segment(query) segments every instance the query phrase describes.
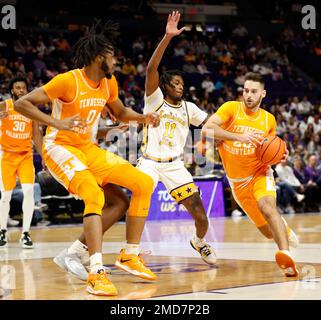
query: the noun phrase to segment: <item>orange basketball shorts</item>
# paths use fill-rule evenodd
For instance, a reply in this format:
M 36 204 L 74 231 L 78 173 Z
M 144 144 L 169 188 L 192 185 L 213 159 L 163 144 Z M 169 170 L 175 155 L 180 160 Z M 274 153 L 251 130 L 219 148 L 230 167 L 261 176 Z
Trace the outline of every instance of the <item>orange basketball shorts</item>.
M 100 148 L 93 144 L 88 145 L 77 148 L 68 145 L 44 144 L 43 153 L 43 157 L 49 170 L 55 179 L 63 185 L 67 190 L 83 199 L 85 203 L 85 210 L 84 214 L 91 213 L 95 213 L 100 214 L 104 204 L 103 192 L 100 188 L 109 183 L 122 186 L 133 192 L 128 214 L 132 216 L 147 216 L 150 204 L 150 200 L 153 188 L 153 182 L 151 178 L 134 167 L 127 161 L 116 155 Z
M 33 160 L 33 155 L 30 151 L 19 153 L 1 150 L 0 153 L 0 189 L 6 191 L 13 190 L 16 185 L 16 179 L 18 175 L 21 184 L 34 184 L 35 176 Z
M 229 179 L 230 184 L 234 198 L 239 205 L 242 209 L 247 215 L 250 219 L 257 227 L 261 227 L 267 223 L 267 222 L 260 210 L 258 206 L 258 201 L 262 198 L 266 196 L 271 196 L 276 198 L 276 191 L 275 182 L 272 169 L 268 169 L 267 171 L 262 171 L 257 173 L 251 177 L 243 180 Z

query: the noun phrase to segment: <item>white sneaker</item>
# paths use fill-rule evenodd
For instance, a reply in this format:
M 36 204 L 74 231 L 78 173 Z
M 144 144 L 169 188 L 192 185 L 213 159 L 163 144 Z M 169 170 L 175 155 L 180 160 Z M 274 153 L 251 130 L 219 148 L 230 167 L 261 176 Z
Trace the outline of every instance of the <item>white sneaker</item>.
M 78 254 L 75 253 L 71 254 L 68 253 L 68 249 L 65 249 L 57 255 L 53 260 L 60 268 L 70 273 L 70 274 L 83 281 L 87 281 L 88 277 L 88 272 L 86 268 L 87 265 L 89 265 L 87 257 L 83 257 Z M 107 273 L 111 273 L 110 269 L 106 267 L 104 267 L 104 271 Z
M 200 248 L 194 241 L 194 239 L 193 238 L 190 242 L 191 246 L 197 251 L 199 252 L 202 258 L 207 264 L 211 265 L 215 265 L 217 260 L 216 255 L 214 251 L 208 243 L 203 242 L 203 244 Z
M 305 197 L 305 195 L 297 193 L 296 195 L 298 203 L 299 202 L 301 202 Z
M 27 249 L 33 249 L 33 243 L 30 236 L 29 232 L 23 232 L 19 241 L 21 244 L 22 248 Z
M 236 209 L 232 211 L 231 216 L 234 217 L 241 217 L 243 214 L 240 210 Z
M 13 218 L 8 217 L 8 226 L 13 227 L 14 227 L 19 225 L 19 221 L 17 220 L 11 219 Z

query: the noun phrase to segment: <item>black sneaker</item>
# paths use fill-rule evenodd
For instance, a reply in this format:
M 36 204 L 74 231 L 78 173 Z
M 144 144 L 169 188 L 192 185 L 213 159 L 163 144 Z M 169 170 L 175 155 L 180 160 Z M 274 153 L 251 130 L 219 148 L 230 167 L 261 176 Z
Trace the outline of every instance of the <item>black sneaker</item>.
M 22 233 L 19 243 L 20 241 L 22 248 L 31 249 L 33 248 L 33 243 L 30 236 L 29 232 L 26 232 Z
M 0 248 L 3 248 L 7 246 L 7 236 L 6 234 L 7 230 L 3 229 L 4 230 L 0 230 Z

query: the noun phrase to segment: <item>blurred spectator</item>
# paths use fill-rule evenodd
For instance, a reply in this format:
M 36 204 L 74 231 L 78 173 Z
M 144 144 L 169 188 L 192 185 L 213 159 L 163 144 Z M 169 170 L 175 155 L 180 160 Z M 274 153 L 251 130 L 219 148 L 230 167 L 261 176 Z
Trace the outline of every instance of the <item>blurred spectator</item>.
M 122 74 L 125 75 L 135 75 L 137 74 L 137 70 L 133 63 L 131 59 L 127 59 L 121 70 Z

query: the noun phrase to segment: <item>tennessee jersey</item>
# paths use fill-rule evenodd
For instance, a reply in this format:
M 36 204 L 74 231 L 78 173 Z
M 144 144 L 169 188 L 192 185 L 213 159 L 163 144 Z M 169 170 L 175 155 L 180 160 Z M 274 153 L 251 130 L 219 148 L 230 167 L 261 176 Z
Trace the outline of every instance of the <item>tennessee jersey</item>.
M 0 121 L 0 146 L 1 150 L 13 152 L 25 152 L 32 151 L 32 131 L 33 133 L 32 121 L 14 110 L 13 101 L 12 99 L 5 100 L 8 116 Z
M 83 69 L 75 69 L 55 77 L 42 87 L 52 101 L 52 116 L 60 120 L 79 114 L 82 119 L 87 121 L 87 127 L 76 132 L 66 131 L 59 130 L 50 126 L 48 127 L 44 141 L 46 145 L 54 143 L 60 145 L 68 145 L 76 147 L 87 145 L 91 143 L 91 130 L 106 103 L 115 101 L 118 97 L 118 90 L 117 81 L 113 75 L 111 79 L 103 78 L 100 82 L 98 86 L 87 77 Z
M 157 88 L 156 92 L 145 98 L 144 114 L 151 112 L 157 112 L 160 116 L 160 125 L 155 128 L 148 125 L 144 125 L 142 151 L 147 157 L 154 158 L 161 160 L 177 157 L 183 154 L 183 150 L 188 136 L 190 123 L 191 124 L 198 127 L 206 119 L 207 113 L 198 108 L 194 103 L 184 101 L 178 106 L 171 104 L 166 101 L 160 88 Z
M 274 116 L 265 110 L 260 108 L 257 112 L 254 113 L 247 110 L 243 102 L 235 101 L 231 101 L 223 104 L 215 114 L 222 120 L 222 128 L 231 132 L 240 134 L 257 130 L 261 132 L 264 136 L 276 134 L 276 122 Z M 223 143 L 219 145 L 219 152 L 228 178 L 233 179 L 243 179 L 252 177 L 258 170 L 267 169 L 267 166 L 263 164 L 256 158 L 254 145 L 250 144 L 242 143 L 238 141 L 223 141 Z

